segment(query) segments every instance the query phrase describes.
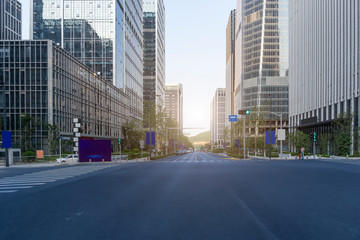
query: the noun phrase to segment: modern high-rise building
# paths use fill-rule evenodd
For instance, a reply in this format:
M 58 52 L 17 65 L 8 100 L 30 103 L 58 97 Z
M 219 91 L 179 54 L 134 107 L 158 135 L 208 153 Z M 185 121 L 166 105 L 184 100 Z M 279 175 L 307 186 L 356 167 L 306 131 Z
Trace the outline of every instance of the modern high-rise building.
M 165 99 L 165 8 L 163 0 L 144 0 L 143 5 L 144 17 L 143 21 L 144 27 L 144 48 L 143 61 L 144 67 L 143 71 L 144 83 L 144 105 L 149 104 L 155 104 L 158 106 L 164 103 Z
M 16 0 L 1 0 L 0 3 L 0 40 L 21 40 L 22 33 L 22 18 L 21 16 L 22 6 L 20 2 Z
M 288 0 L 259 1 L 257 0 L 237 0 L 236 19 L 236 44 L 235 49 L 236 53 L 235 82 L 235 107 L 236 111 L 240 109 L 244 110 L 258 108 L 276 113 L 282 115 L 284 120 L 288 118 L 288 39 L 289 32 L 288 15 L 289 9 Z M 271 116 L 271 118 L 276 118 L 276 116 Z
M 236 10 L 232 10 L 230 14 L 227 26 L 226 33 L 226 111 L 225 115 L 227 116 L 237 114 L 234 103 L 235 103 L 235 24 Z M 230 126 L 229 121 L 226 121 L 226 126 Z
M 166 84 L 165 103 L 165 110 L 168 116 L 169 117 L 178 123 L 178 125 L 182 132 L 183 126 L 183 88 L 182 84 Z
M 65 137 L 70 139 L 74 136 L 73 129 L 73 117 L 81 120 L 82 137 L 104 139 L 112 139 L 113 151 L 119 150 L 118 139 L 121 135 L 121 128 L 128 119 L 130 112 L 128 95 L 108 81 L 96 74 L 82 62 L 50 40 L 34 40 L 29 41 L 9 40 L 0 42 L 0 78 L 5 80 L 5 91 L 1 91 L 1 103 L 5 93 L 7 112 L 7 129 L 13 133 L 13 146 L 24 150 L 41 149 L 49 153 L 48 124 L 58 127 L 58 137 Z M 73 151 L 72 145 L 67 148 L 63 146 L 65 151 Z M 0 114 L 3 114 L 3 107 L 0 107 Z M 27 116 L 27 121 L 22 119 Z
M 290 1 L 290 79 L 289 85 L 290 101 L 290 126 L 292 130 L 300 130 L 306 133 L 316 132 L 319 137 L 317 151 L 321 150 L 322 154 L 336 154 L 335 144 L 337 136 L 334 136 L 333 120 L 341 114 L 350 113 L 352 117 L 352 121 L 350 134 L 352 139 L 351 154 L 359 150 L 359 112 L 360 78 L 359 74 L 360 68 L 360 24 L 359 20 L 360 12 L 360 4 L 358 0 L 334 1 L 296 0 L 298 1 Z M 327 146 L 325 152 L 321 146 Z
M 100 1 L 92 0 L 32 0 L 32 18 L 31 33 L 34 39 L 50 39 L 73 55 L 88 66 L 96 73 L 109 81 L 118 88 L 122 89 L 130 98 L 130 112 L 132 119 L 141 120 L 143 111 L 143 79 L 142 75 L 143 67 L 143 34 L 142 30 L 143 22 L 142 0 L 124 1 L 104 0 Z
M 215 93 L 215 95 L 210 105 L 210 125 L 211 139 L 210 137 L 212 149 L 213 148 L 222 148 L 225 141 L 224 139 L 225 121 L 226 123 L 225 109 L 226 93 L 226 89 L 224 88 L 218 88 Z

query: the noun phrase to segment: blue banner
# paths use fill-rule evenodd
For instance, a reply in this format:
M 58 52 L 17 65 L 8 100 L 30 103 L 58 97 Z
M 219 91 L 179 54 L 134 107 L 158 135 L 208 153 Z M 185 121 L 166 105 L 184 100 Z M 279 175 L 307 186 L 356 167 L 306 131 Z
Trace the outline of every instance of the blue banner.
M 240 140 L 236 139 L 238 140 L 235 140 L 235 147 L 240 147 Z
M 156 139 L 156 135 L 155 132 L 151 132 L 151 137 L 150 136 L 150 132 L 146 132 L 146 145 L 150 146 L 149 145 L 155 146 Z M 150 140 L 151 138 L 151 143 L 150 144 Z
M 275 138 L 276 140 L 275 131 L 271 131 L 271 135 L 269 130 L 268 132 L 267 130 L 266 135 L 266 144 L 275 144 Z M 271 142 L 270 139 L 270 134 L 271 136 Z
M 12 133 L 9 131 L 2 131 L 2 147 L 5 148 L 12 148 Z

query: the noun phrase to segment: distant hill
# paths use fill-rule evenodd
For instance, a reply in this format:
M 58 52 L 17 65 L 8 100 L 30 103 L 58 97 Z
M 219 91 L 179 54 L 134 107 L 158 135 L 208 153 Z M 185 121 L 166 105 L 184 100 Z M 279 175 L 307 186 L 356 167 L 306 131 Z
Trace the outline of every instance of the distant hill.
M 208 132 L 204 132 L 192 137 L 189 137 L 190 142 L 193 144 L 199 142 L 197 143 L 201 142 L 210 143 L 210 131 L 206 131 Z

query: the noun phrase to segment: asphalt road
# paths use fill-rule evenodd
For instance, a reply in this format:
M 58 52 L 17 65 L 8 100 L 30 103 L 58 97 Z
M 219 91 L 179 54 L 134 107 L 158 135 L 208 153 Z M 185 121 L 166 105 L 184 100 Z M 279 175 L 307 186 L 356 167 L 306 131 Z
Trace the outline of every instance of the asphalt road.
M 12 170 L 11 174 L 0 170 L 0 239 L 125 239 L 249 239 L 302 239 L 307 240 L 318 239 L 360 239 L 360 166 L 347 164 L 316 161 L 274 161 L 258 160 L 250 161 L 234 160 L 217 155 L 205 153 L 195 153 L 181 156 L 175 156 L 159 161 L 122 164 L 102 164 L 23 170 Z

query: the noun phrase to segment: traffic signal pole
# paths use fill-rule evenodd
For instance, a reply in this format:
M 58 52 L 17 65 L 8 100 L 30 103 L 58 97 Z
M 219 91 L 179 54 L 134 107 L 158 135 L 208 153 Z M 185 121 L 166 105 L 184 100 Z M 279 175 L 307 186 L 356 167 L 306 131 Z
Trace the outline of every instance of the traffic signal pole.
M 245 126 L 246 128 L 245 120 L 246 122 L 246 118 L 244 115 L 243 122 L 243 146 L 244 150 L 243 148 L 244 156 L 244 160 L 246 160 L 246 151 L 245 146 L 246 148 L 246 141 L 245 143 L 246 139 L 245 135 L 246 133 Z
M 316 148 L 315 150 L 316 146 L 315 141 L 313 143 L 313 148 L 314 160 L 316 157 Z

